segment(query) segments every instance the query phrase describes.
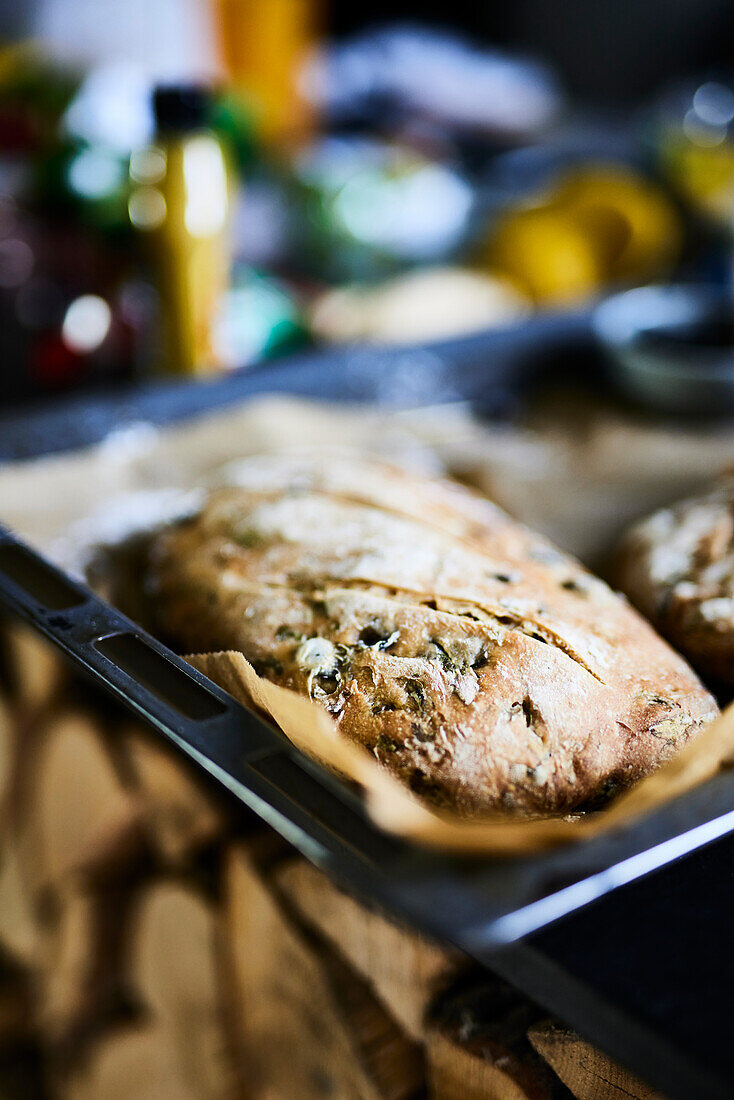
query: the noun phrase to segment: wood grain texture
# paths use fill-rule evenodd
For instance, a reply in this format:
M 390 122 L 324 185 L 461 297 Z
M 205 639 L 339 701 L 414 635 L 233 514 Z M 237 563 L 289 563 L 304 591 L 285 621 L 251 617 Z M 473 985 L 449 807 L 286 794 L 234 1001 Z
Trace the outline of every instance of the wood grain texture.
M 11 620 L 4 624 L 2 635 L 3 663 L 11 701 L 24 715 L 37 714 L 58 696 L 63 685 L 69 678 L 68 666 L 57 650 L 31 628 L 16 620 Z
M 236 990 L 242 1059 L 247 1065 L 254 1098 L 281 1098 L 298 1096 L 300 1100 L 321 1100 L 337 1096 L 342 1100 L 412 1100 L 422 1088 L 423 1070 L 420 1052 L 401 1033 L 365 986 L 347 967 L 288 920 L 242 847 L 228 852 L 226 917 L 232 976 Z
M 651 1089 L 628 1071 L 580 1037 L 577 1033 L 551 1022 L 546 1021 L 529 1028 L 528 1036 L 532 1045 L 549 1064 L 578 1100 L 666 1100 L 661 1094 Z
M 131 774 L 132 783 L 140 801 L 143 825 L 150 841 L 162 862 L 181 868 L 194 858 L 200 849 L 213 841 L 224 829 L 226 816 L 222 804 L 204 784 L 196 779 L 190 766 L 166 746 L 158 744 L 153 733 L 142 727 L 130 726 L 123 731 L 119 740 L 121 749 Z
M 211 1100 L 210 1094 L 197 1081 L 190 1078 L 168 1031 L 156 1026 L 134 1025 L 109 1035 L 102 1040 L 85 1066 L 71 1075 L 60 1087 L 61 1100 L 163 1100 Z
M 426 1047 L 428 1094 L 431 1100 L 551 1100 L 553 1093 L 551 1088 L 544 1087 L 507 1051 L 493 1056 L 470 1049 L 437 1030 L 428 1033 Z
M 135 798 L 120 779 L 106 744 L 104 730 L 97 721 L 79 710 L 60 715 L 49 724 L 39 750 L 33 785 L 29 795 L 33 800 L 36 829 L 30 831 L 29 845 L 38 849 L 28 852 L 28 858 L 36 867 L 40 887 L 58 886 L 69 878 L 91 877 L 97 872 L 109 872 L 117 862 L 125 860 L 139 835 L 140 811 Z
M 214 905 L 185 883 L 158 881 L 146 891 L 134 916 L 130 949 L 130 978 L 158 1031 L 166 1033 L 166 1042 L 175 1056 L 178 1068 L 197 1094 L 210 1100 L 228 1100 L 236 1094 L 236 1083 L 222 1018 L 221 953 L 220 929 Z
M 292 859 L 277 868 L 273 877 L 277 886 L 304 921 L 319 932 L 329 943 L 366 981 L 400 1026 L 417 1041 L 424 1035 L 424 1018 L 428 1007 L 436 994 L 465 963 L 459 952 L 437 946 L 426 939 L 389 921 L 377 911 L 369 909 L 340 889 L 326 876 L 303 859 Z

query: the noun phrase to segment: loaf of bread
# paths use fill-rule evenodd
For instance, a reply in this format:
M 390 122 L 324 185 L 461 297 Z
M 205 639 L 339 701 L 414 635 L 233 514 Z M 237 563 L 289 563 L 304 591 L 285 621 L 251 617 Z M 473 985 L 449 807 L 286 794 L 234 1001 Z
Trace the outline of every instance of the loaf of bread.
M 671 642 L 685 654 L 709 679 L 734 685 L 734 477 L 724 480 L 708 493 L 659 511 L 633 528 L 623 542 L 618 558 L 616 575 L 621 588 Z
M 691 670 L 617 594 L 543 539 L 510 520 L 498 507 L 453 483 L 424 480 L 376 462 L 339 458 L 270 457 L 247 459 L 237 470 L 237 486 L 214 491 L 199 514 L 159 533 L 150 544 L 146 589 L 161 635 L 184 652 L 240 650 L 267 679 L 310 696 L 329 711 L 345 735 L 367 747 L 377 759 L 432 802 L 470 815 L 500 809 L 533 814 L 561 813 L 594 805 L 663 763 L 716 713 L 716 705 Z

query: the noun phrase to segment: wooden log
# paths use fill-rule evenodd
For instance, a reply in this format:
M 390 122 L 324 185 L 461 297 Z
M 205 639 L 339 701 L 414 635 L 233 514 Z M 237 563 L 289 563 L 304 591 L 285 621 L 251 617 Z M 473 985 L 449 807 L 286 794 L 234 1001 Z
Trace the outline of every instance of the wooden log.
M 2 643 L 4 672 L 11 701 L 23 714 L 36 714 L 43 710 L 58 693 L 68 676 L 68 667 L 58 651 L 36 631 L 15 619 L 3 623 Z
M 201 849 L 221 834 L 226 826 L 222 803 L 195 774 L 189 765 L 165 746 L 156 743 L 151 732 L 135 725 L 124 730 L 119 741 L 131 774 L 133 783 L 142 805 L 143 823 L 151 843 L 162 862 L 175 867 L 182 867 Z
M 40 890 L 52 887 L 57 890 L 69 879 L 92 879 L 96 874 L 109 875 L 130 859 L 140 846 L 140 808 L 133 796 L 122 784 L 106 746 L 102 730 L 94 720 L 82 712 L 69 712 L 54 720 L 46 730 L 39 748 L 31 794 L 34 819 L 24 831 L 24 853 L 28 870 Z
M 367 908 L 339 888 L 325 875 L 303 859 L 295 858 L 278 867 L 272 879 L 288 902 L 308 926 L 316 930 L 367 982 L 398 1024 L 417 1042 L 423 1038 L 426 1010 L 437 994 L 465 964 L 459 952 L 437 946 L 426 939 L 389 921 L 378 912 Z
M 522 1069 L 510 1055 L 490 1055 L 485 1051 L 475 1051 L 439 1032 L 433 1030 L 428 1033 L 426 1043 L 427 1072 L 429 1087 L 429 1097 L 433 1100 L 532 1100 L 553 1096 L 553 1090 L 539 1091 L 532 1080 L 522 1081 Z
M 97 940 L 98 914 L 94 897 L 88 894 L 73 892 L 64 899 L 59 916 L 57 931 L 44 968 L 38 1014 L 38 1022 L 48 1041 L 55 1045 L 64 1041 L 86 1014 L 88 1007 L 93 1000 L 92 977 L 95 971 L 95 949 Z
M 135 847 L 139 812 L 133 798 L 125 791 L 112 765 L 101 730 L 94 720 L 80 713 L 68 713 L 57 718 L 40 720 L 15 731 L 22 739 L 23 752 L 13 770 L 5 833 L 0 861 L 0 944 L 14 957 L 36 970 L 46 971 L 55 952 L 59 895 L 69 891 L 71 880 L 112 874 Z
M 44 930 L 30 886 L 28 877 L 24 872 L 20 846 L 15 832 L 11 831 L 4 836 L 0 864 L 0 945 L 11 958 L 34 970 L 38 968 L 44 953 L 45 937 Z
M 42 1050 L 34 1039 L 30 1039 L 11 1046 L 0 1052 L 0 1095 L 5 1100 L 51 1100 Z
M 392 1021 L 363 980 L 313 936 L 290 919 L 257 870 L 244 846 L 232 847 L 227 857 L 225 914 L 234 1003 L 241 1042 L 240 1053 L 254 1100 L 296 1096 L 301 1100 L 323 1100 L 339 1096 L 340 1100 L 407 1100 L 422 1091 L 424 1078 L 421 1053 Z
M 101 1041 L 87 1062 L 63 1083 L 57 1086 L 57 1094 L 64 1100 L 170 1100 L 211 1100 L 211 1095 L 202 1089 L 201 1083 L 190 1078 L 180 1060 L 170 1031 L 163 1026 L 142 1024 L 127 1027 L 110 1035 Z
M 555 1100 L 566 1091 L 529 1043 L 526 1034 L 529 1024 L 538 1017 L 538 1012 L 532 1004 L 498 979 L 479 974 L 468 979 L 463 987 L 446 993 L 434 1007 L 431 1023 L 426 1036 L 426 1050 L 428 1093 L 431 1100 Z
M 21 728 L 17 708 L 7 705 L 4 696 L 0 701 L 0 951 L 15 963 L 29 972 L 36 972 L 41 964 L 46 946 L 45 929 L 27 870 L 21 827 L 16 814 L 19 805 L 23 805 L 25 816 L 31 810 L 32 799 L 23 799 L 18 778 L 28 769 L 35 742 L 30 727 Z M 0 997 L 6 992 L 0 989 Z
M 128 998 L 125 948 L 130 902 L 128 883 L 122 882 L 97 887 L 65 890 L 56 900 L 57 913 L 53 929 L 47 933 L 47 947 L 36 980 L 36 1020 L 45 1043 L 58 1063 L 72 1062 L 94 1043 L 109 1024 L 117 1020 Z
M 238 1093 L 235 1062 L 223 1023 L 223 999 L 221 929 L 214 906 L 188 885 L 163 880 L 146 889 L 135 915 L 130 950 L 130 974 L 132 983 L 150 1015 L 161 1040 L 174 1058 L 193 1095 L 212 1100 L 226 1100 Z
M 664 1100 L 661 1094 L 652 1089 L 573 1031 L 551 1021 L 542 1021 L 529 1028 L 528 1037 L 535 1050 L 543 1057 L 578 1100 Z
M 9 804 L 10 800 L 17 746 L 17 724 L 4 698 L 0 695 L 0 846 L 9 822 Z
M 7 1047 L 13 1047 L 26 1042 L 35 1030 L 35 1020 L 33 1012 L 33 992 L 31 976 L 27 969 L 7 959 L 1 959 L 0 964 L 0 1055 L 7 1051 Z M 0 1096 L 4 1095 L 0 1084 Z

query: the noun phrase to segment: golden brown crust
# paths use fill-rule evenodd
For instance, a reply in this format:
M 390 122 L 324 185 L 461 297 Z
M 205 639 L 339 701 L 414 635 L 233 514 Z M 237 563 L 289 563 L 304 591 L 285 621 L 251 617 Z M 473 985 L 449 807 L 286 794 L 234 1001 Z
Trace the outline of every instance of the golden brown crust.
M 734 685 L 734 478 L 728 478 L 708 493 L 679 503 L 671 508 L 660 510 L 634 527 L 625 538 L 618 556 L 616 573 L 620 586 L 666 637 L 712 680 Z
M 148 582 L 160 629 L 184 651 L 240 649 L 264 677 L 314 697 L 332 713 L 341 729 L 423 794 L 468 814 L 503 808 L 535 813 L 566 812 L 640 778 L 674 753 L 717 709 L 690 669 L 620 597 L 545 540 L 513 522 L 496 506 L 451 483 L 425 480 L 371 461 L 273 458 L 249 459 L 238 471 L 240 486 L 214 492 L 199 515 L 159 534 L 152 545 Z

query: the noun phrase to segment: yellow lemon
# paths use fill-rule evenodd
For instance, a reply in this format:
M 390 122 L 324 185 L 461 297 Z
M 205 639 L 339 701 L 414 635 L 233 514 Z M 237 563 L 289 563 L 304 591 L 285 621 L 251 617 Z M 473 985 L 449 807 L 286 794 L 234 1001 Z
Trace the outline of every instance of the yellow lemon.
M 700 146 L 683 138 L 670 138 L 663 148 L 664 165 L 677 184 L 694 204 L 720 220 L 728 222 L 734 210 L 734 146 L 730 140 L 716 146 Z
M 567 177 L 555 190 L 554 205 L 566 211 L 590 237 L 605 269 L 612 279 L 645 279 L 667 272 L 679 257 L 682 245 L 682 229 L 678 215 L 673 205 L 658 187 L 626 169 L 606 166 L 580 169 Z
M 600 289 L 602 273 L 596 252 L 587 232 L 562 210 L 540 207 L 507 213 L 496 224 L 480 253 L 482 265 L 510 280 L 539 305 L 566 306 L 585 300 Z

